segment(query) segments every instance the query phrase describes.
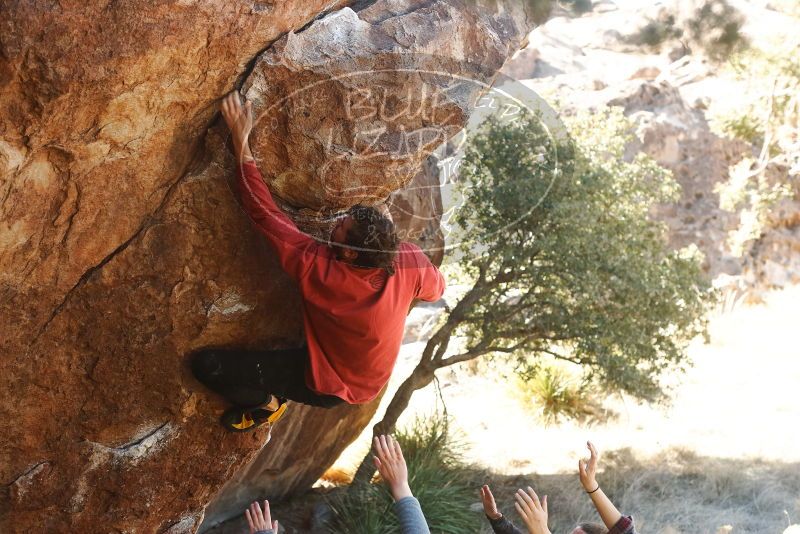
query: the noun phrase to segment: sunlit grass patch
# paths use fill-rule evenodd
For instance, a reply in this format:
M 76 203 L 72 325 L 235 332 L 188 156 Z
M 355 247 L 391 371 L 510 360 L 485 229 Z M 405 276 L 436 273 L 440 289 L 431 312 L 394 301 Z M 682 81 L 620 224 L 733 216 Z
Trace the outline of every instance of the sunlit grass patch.
M 522 370 L 514 379 L 515 394 L 528 408 L 536 413 L 545 424 L 553 424 L 570 419 L 582 422 L 591 422 L 604 421 L 613 417 L 613 413 L 603 407 L 598 398 L 601 394 L 598 388 L 565 368 L 554 365 L 543 365 Z

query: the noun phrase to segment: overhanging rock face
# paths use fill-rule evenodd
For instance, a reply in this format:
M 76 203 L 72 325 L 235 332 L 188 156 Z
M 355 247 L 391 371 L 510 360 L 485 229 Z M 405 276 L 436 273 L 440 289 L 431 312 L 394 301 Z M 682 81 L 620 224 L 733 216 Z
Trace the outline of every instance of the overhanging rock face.
M 290 204 L 319 209 L 336 209 L 350 206 L 356 201 L 375 203 L 406 184 L 420 168 L 424 158 L 463 127 L 479 92 L 485 91 L 498 69 L 519 46 L 526 18 L 520 2 L 507 2 L 492 10 L 458 1 L 378 2 L 357 13 L 347 7 L 320 20 L 301 33 L 286 35 L 258 58 L 253 74 L 245 81 L 246 95 L 254 101 L 259 124 L 254 133 L 253 146 L 256 156 L 271 175 L 273 189 Z
M 230 181 L 236 159 L 226 149 L 224 128 L 210 126 L 217 102 L 259 56 L 243 85 L 261 117 L 253 136 L 254 149 L 270 185 L 305 230 L 324 236 L 334 213 L 356 202 L 378 203 L 413 179 L 434 141 L 398 144 L 406 133 L 428 128 L 432 139 L 463 127 L 469 112 L 467 93 L 436 107 L 442 114 L 371 121 L 341 106 L 363 89 L 385 87 L 381 97 L 393 103 L 436 83 L 387 71 L 415 67 L 414 53 L 438 56 L 437 69 L 487 82 L 516 49 L 540 10 L 513 0 L 483 5 L 459 1 L 363 3 L 359 12 L 343 7 L 350 2 L 151 2 L 57 4 L 51 8 L 29 3 L 13 4 L 0 41 L 0 371 L 2 431 L 0 435 L 0 529 L 4 532 L 192 532 L 198 528 L 207 505 L 227 481 L 275 496 L 307 487 L 368 422 L 375 405 L 338 408 L 329 412 L 294 405 L 262 452 L 265 434 L 227 435 L 216 422 L 224 403 L 194 382 L 185 364 L 186 353 L 203 346 L 281 347 L 300 344 L 303 339 L 300 296 L 237 205 Z M 248 492 L 226 501 L 224 491 L 212 513 L 223 515 L 223 504 L 238 505 Z M 314 96 L 304 102 L 289 98 L 267 115 L 269 105 L 299 92 Z M 364 150 L 365 133 L 382 128 L 385 134 Z M 341 81 L 347 65 L 368 73 Z M 317 80 L 324 92 L 302 91 Z M 383 78 L 369 78 L 369 70 L 387 70 Z M 242 476 L 237 471 L 259 457 Z

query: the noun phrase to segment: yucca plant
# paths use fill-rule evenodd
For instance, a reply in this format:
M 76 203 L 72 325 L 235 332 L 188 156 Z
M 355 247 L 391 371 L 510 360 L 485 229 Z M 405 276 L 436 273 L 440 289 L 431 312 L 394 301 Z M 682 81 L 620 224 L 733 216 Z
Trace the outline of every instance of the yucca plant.
M 545 424 L 553 424 L 565 419 L 574 419 L 582 422 L 603 418 L 607 413 L 595 398 L 598 393 L 597 389 L 591 384 L 573 375 L 561 368 L 553 366 L 546 366 L 521 372 L 517 376 L 517 389 L 524 402 L 536 408 Z
M 402 430 L 395 435 L 402 448 L 408 466 L 410 486 L 414 495 L 419 501 L 432 533 L 451 534 L 478 533 L 481 518 L 470 510 L 470 505 L 475 501 L 474 490 L 469 483 L 461 452 L 465 444 L 451 435 L 446 417 L 440 416 L 427 419 L 419 419 L 407 429 Z M 392 534 L 400 532 L 397 519 L 392 510 L 392 497 L 379 479 L 374 479 L 371 484 L 358 486 L 331 502 L 336 518 L 332 531 L 343 534 Z

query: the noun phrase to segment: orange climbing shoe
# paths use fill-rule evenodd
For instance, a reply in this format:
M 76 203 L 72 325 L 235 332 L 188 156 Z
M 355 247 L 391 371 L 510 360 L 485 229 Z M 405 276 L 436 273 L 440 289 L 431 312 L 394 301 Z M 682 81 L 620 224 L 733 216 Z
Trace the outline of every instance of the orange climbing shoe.
M 233 407 L 225 411 L 221 418 L 221 424 L 228 430 L 232 432 L 247 432 L 265 424 L 271 426 L 281 419 L 285 412 L 287 407 L 287 400 L 285 399 L 276 397 L 280 406 L 275 411 L 271 411 L 266 408 L 266 404 L 259 407 L 249 408 Z

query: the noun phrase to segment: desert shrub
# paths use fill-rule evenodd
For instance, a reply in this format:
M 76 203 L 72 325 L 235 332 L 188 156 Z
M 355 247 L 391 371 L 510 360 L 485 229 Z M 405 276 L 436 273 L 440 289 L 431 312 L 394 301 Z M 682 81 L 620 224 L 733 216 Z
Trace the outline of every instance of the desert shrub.
M 728 115 L 720 116 L 716 118 L 718 131 L 731 138 L 742 139 L 755 146 L 763 142 L 763 125 L 756 114 L 742 112 L 741 109 Z
M 745 21 L 743 15 L 726 0 L 703 0 L 697 3 L 684 19 L 683 25 L 686 36 L 691 42 L 696 43 L 713 59 L 725 59 L 745 45 L 746 41 L 740 30 Z
M 722 134 L 747 141 L 753 145 L 755 149 L 760 150 L 768 133 L 788 126 L 797 125 L 800 118 L 800 107 L 797 96 L 800 91 L 800 57 L 795 52 L 800 43 L 800 39 L 795 39 L 771 50 L 751 49 L 735 55 L 730 62 L 731 73 L 738 79 L 747 83 L 749 87 L 743 99 L 743 104 L 725 114 L 712 114 L 712 127 Z M 771 143 L 770 152 L 775 155 L 781 152 L 778 136 L 767 140 Z
M 561 4 L 568 8 L 573 12 L 579 14 L 587 13 L 592 11 L 593 7 L 592 0 L 561 0 Z
M 525 366 L 517 372 L 514 384 L 517 395 L 526 406 L 535 411 L 546 424 L 554 424 L 567 419 L 571 419 L 583 422 L 592 422 L 606 419 L 611 414 L 596 400 L 600 394 L 597 386 L 564 368 L 554 365 L 546 365 L 539 367 Z
M 387 490 L 375 485 L 359 487 L 356 491 L 344 493 L 329 501 L 334 513 L 334 520 L 331 531 L 337 534 L 373 534 L 387 532 L 399 532 L 397 521 L 392 512 L 392 500 Z
M 462 454 L 465 444 L 452 434 L 446 418 L 435 417 L 427 419 L 418 419 L 412 426 L 394 434 L 402 448 L 409 469 L 409 483 L 414 495 L 419 501 L 432 533 L 453 534 L 475 533 L 480 517 L 470 510 L 470 505 L 475 501 L 474 488 L 470 482 Z M 390 534 L 399 532 L 399 526 L 392 508 L 392 498 L 385 486 L 377 479 L 370 484 L 358 486 L 331 502 L 335 515 L 334 532 L 344 534 Z
M 691 47 L 701 50 L 713 60 L 725 60 L 735 52 L 747 47 L 747 41 L 741 32 L 744 21 L 742 14 L 726 0 L 694 0 L 681 2 L 671 9 L 665 7 L 655 16 L 649 18 L 644 25 L 629 38 L 631 43 L 656 48 L 669 41 L 678 40 Z
M 662 16 L 648 20 L 633 36 L 631 40 L 636 44 L 641 45 L 645 45 L 652 48 L 657 48 L 668 40 L 680 37 L 682 32 L 676 26 L 675 16 L 665 12 Z

